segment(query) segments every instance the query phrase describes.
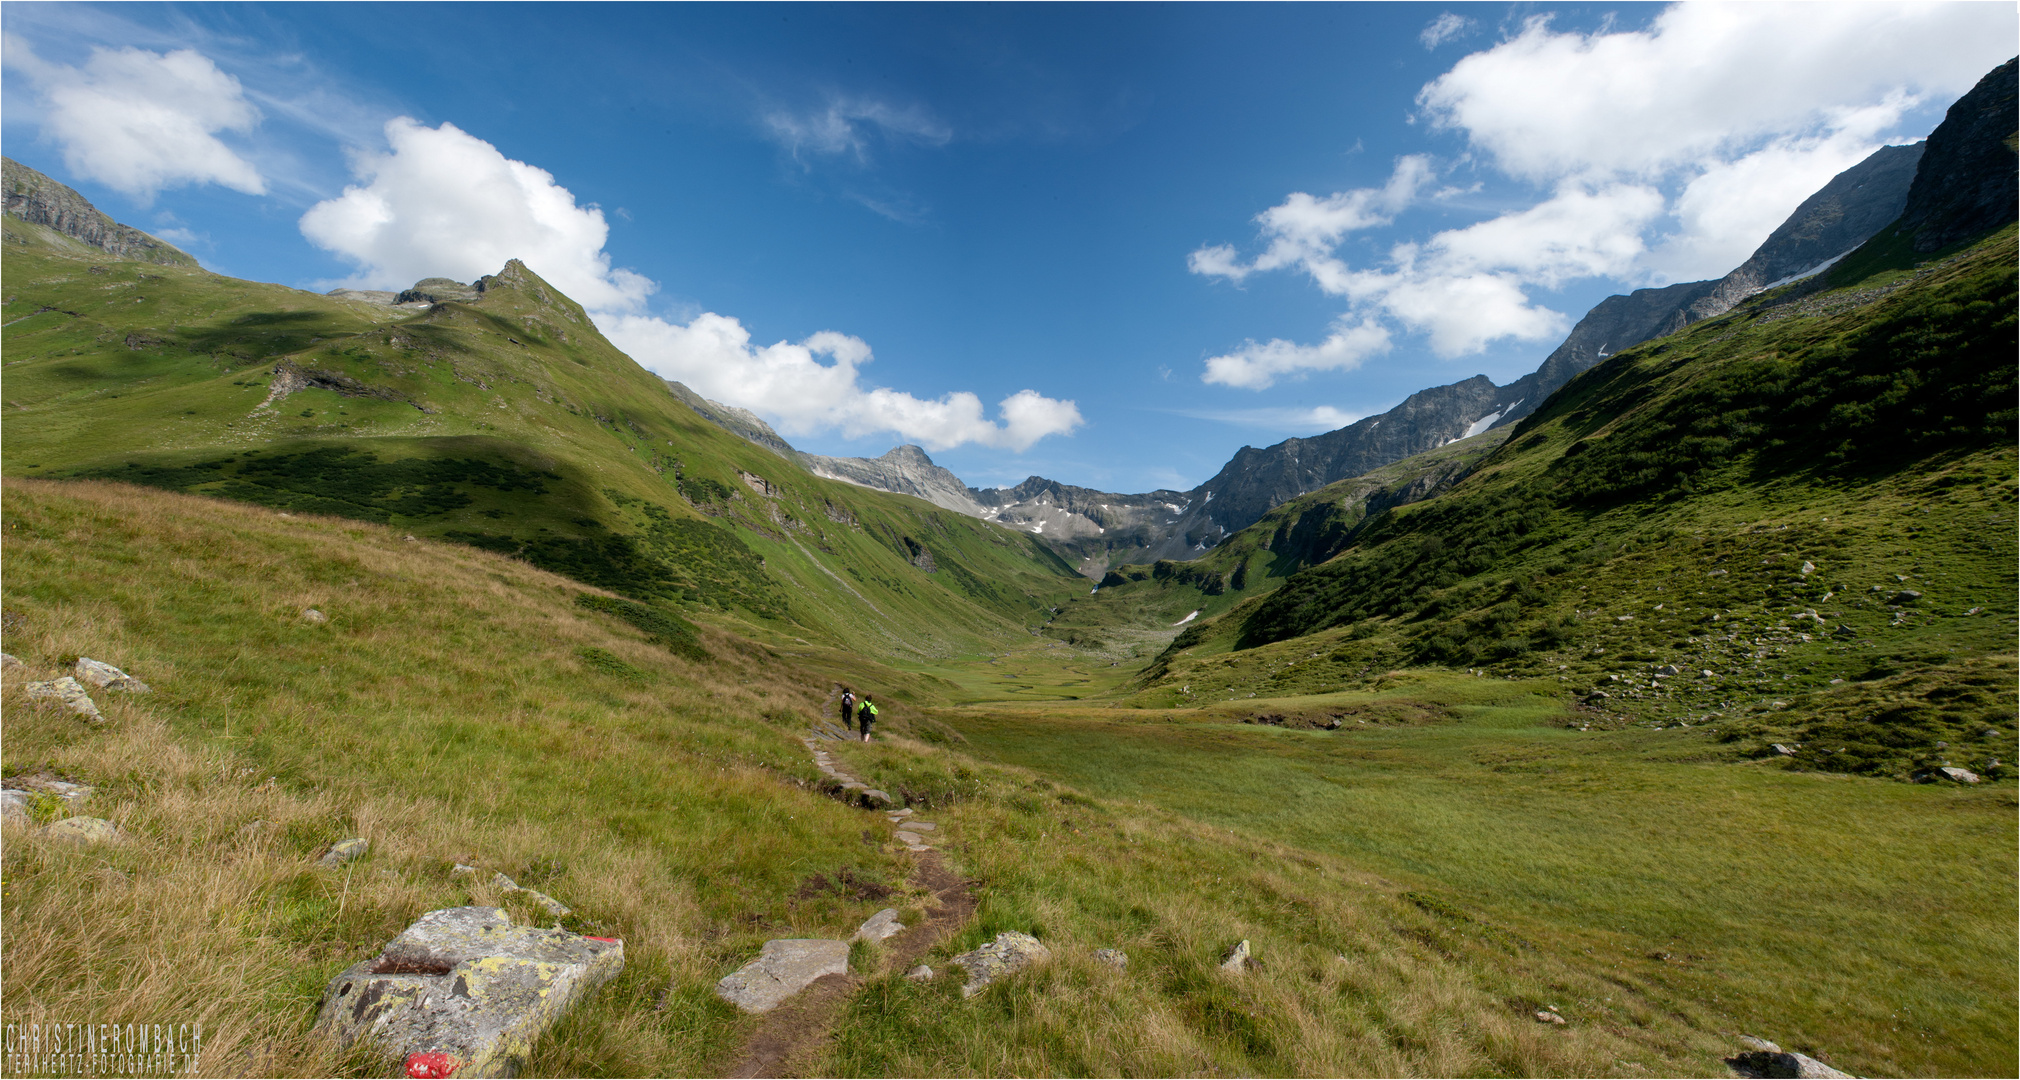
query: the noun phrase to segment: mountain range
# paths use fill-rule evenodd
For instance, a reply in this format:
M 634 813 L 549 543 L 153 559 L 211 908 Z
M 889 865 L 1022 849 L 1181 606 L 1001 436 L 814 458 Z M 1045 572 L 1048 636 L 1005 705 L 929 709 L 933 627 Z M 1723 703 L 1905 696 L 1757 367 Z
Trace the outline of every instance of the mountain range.
M 1291 438 L 1265 448 L 1241 447 L 1211 479 L 1189 490 L 1124 494 L 1084 488 L 1036 476 L 1008 488 L 971 488 L 916 446 L 903 446 L 875 459 L 822 457 L 797 451 L 752 413 L 700 399 L 682 386 L 675 393 L 730 431 L 799 462 L 818 475 L 924 499 L 946 509 L 1030 531 L 1093 578 L 1120 564 L 1196 558 L 1290 499 L 1434 448 L 1518 422 L 1573 377 L 1618 351 L 1727 312 L 1751 295 L 1821 273 L 1901 215 L 1926 145 L 1885 146 L 1833 179 L 1799 206 L 1742 265 L 1719 279 L 1681 283 L 1609 297 L 1590 310 L 1535 371 L 1503 387 L 1483 375 L 1419 391 L 1388 411 L 1311 438 Z M 1997 203 L 1992 193 L 1974 197 L 1980 206 Z

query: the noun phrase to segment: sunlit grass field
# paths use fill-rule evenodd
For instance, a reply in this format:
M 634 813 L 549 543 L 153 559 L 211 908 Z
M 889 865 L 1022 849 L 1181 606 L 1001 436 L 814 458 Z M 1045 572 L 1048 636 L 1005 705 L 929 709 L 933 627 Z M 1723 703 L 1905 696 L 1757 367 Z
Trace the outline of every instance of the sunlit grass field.
M 1995 1074 L 2009 1067 L 2015 1044 L 2015 794 L 2011 785 L 1966 789 L 1809 773 L 1740 758 L 1700 729 L 1571 731 L 1552 684 L 1430 675 L 1401 679 L 1389 692 L 1313 699 L 1342 713 L 1393 698 L 1438 704 L 1449 718 L 1416 725 L 1348 722 L 1338 732 L 1203 721 L 1185 712 L 963 708 L 936 712 L 978 755 L 1017 764 L 1090 795 L 1126 806 L 1156 807 L 1260 841 L 1333 856 L 1406 884 L 1542 953 L 1585 965 L 1709 1029 L 1752 1032 L 1825 1055 L 1861 1075 Z M 1256 714 L 1313 704 L 1291 699 L 1242 703 Z

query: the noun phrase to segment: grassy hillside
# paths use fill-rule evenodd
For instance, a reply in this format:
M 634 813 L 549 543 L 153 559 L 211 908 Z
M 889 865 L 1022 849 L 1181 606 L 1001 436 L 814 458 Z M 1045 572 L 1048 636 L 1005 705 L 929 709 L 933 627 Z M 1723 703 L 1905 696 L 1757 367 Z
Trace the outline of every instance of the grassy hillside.
M 201 270 L 97 258 L 43 228 L 5 217 L 6 474 L 113 479 L 302 512 L 335 514 L 506 553 L 641 600 L 698 611 L 786 641 L 797 635 L 873 653 L 932 655 L 1015 632 L 1076 586 L 1070 570 L 1034 539 L 907 499 L 821 479 L 704 421 L 598 333 L 583 310 L 516 262 L 486 280 L 479 298 L 410 312 L 220 277 Z
M 1574 380 L 1447 495 L 1392 510 L 1364 526 L 1351 549 L 1219 619 L 1187 631 L 1148 673 L 1145 703 L 1320 691 L 1368 684 L 1394 668 L 1431 664 L 1502 676 L 1549 677 L 1588 706 L 1593 723 L 1716 723 L 1746 752 L 1767 754 L 1769 742 L 1800 743 L 1802 766 L 1905 776 L 1951 759 L 2004 776 L 2013 760 L 2010 684 L 1978 673 L 1984 657 L 2009 655 L 2014 637 L 2014 231 L 2010 229 L 1923 269 L 1778 302 L 1772 295 L 1728 316 L 1626 352 Z

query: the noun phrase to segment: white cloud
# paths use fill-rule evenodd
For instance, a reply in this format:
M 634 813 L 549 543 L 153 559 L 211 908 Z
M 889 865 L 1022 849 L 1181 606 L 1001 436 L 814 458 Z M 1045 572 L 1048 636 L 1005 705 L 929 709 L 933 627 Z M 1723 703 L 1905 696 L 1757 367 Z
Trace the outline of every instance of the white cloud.
M 5 62 L 29 77 L 46 105 L 41 131 L 60 146 L 69 171 L 145 200 L 164 188 L 212 182 L 247 194 L 264 194 L 267 186 L 259 171 L 215 136 L 220 131 L 247 132 L 257 124 L 260 114 L 246 99 L 239 81 L 190 48 L 158 53 L 138 48 L 94 48 L 82 68 L 44 62 L 21 39 L 6 37 Z
M 1352 424 L 1366 414 L 1350 412 L 1328 405 L 1313 407 L 1270 407 L 1228 410 L 1176 410 L 1177 414 L 1194 418 L 1283 432 L 1327 432 Z
M 1445 11 L 1426 26 L 1419 38 L 1427 50 L 1434 49 L 1441 43 L 1456 37 L 1470 29 L 1474 24 L 1474 20 Z
M 544 170 L 503 156 L 494 146 L 445 123 L 433 129 L 401 116 L 384 125 L 390 152 L 358 154 L 353 167 L 362 184 L 347 187 L 341 196 L 316 204 L 299 221 L 306 238 L 358 266 L 352 286 L 398 289 L 425 277 L 442 276 L 468 281 L 498 270 L 508 259 L 517 258 L 591 311 L 635 310 L 657 286 L 630 270 L 612 268 L 604 246 L 609 228 L 599 208 L 578 206 L 572 194 Z
M 870 347 L 858 338 L 826 330 L 800 342 L 754 346 L 749 331 L 735 318 L 705 312 L 684 325 L 651 316 L 623 315 L 603 320 L 611 341 L 660 376 L 681 381 L 705 397 L 760 413 L 790 436 L 838 430 L 854 435 L 887 431 L 936 451 L 971 442 L 1021 452 L 1048 435 L 1068 435 L 1084 423 L 1074 402 L 1047 398 L 1027 388 L 999 402 L 1000 423 L 987 420 L 979 397 L 961 390 L 930 401 L 893 389 L 864 387 L 859 368 L 872 360 Z
M 1841 127 L 1847 121 L 1846 106 L 1867 106 L 1904 91 L 1906 99 L 1957 97 L 2012 52 L 2016 27 L 2011 5 L 1911 3 L 1673 4 L 1644 31 L 1554 33 L 1547 17 L 1533 18 L 1514 39 L 1464 58 L 1422 91 L 1418 101 L 1438 126 L 1459 130 L 1509 175 L 1547 183 L 1571 175 L 1653 176 L 1742 153 L 1762 138 Z
M 1388 351 L 1391 344 L 1389 330 L 1376 323 L 1365 321 L 1349 324 L 1344 318 L 1336 322 L 1328 338 L 1315 345 L 1303 345 L 1276 338 L 1264 343 L 1249 341 L 1235 352 L 1208 358 L 1203 378 L 1206 382 L 1257 390 L 1272 386 L 1279 377 L 1324 370 L 1341 371 L 1355 369 L 1368 357 Z
M 836 98 L 821 109 L 801 114 L 775 110 L 763 119 L 771 134 L 798 159 L 804 153 L 853 156 L 859 160 L 866 159 L 870 130 L 878 130 L 884 134 L 936 146 L 945 144 L 953 138 L 951 129 L 918 106 L 898 107 L 874 100 Z
M 1266 210 L 1255 218 L 1270 246 L 1252 262 L 1244 265 L 1233 246 L 1220 245 L 1198 249 L 1189 256 L 1188 265 L 1193 273 L 1241 281 L 1253 272 L 1290 267 L 1305 269 L 1328 293 L 1343 293 L 1346 267 L 1331 254 L 1347 233 L 1387 224 L 1416 198 L 1418 192 L 1433 177 L 1429 158 L 1415 154 L 1398 159 L 1385 186 L 1340 192 L 1321 199 L 1300 191 L 1290 195 L 1284 203 Z

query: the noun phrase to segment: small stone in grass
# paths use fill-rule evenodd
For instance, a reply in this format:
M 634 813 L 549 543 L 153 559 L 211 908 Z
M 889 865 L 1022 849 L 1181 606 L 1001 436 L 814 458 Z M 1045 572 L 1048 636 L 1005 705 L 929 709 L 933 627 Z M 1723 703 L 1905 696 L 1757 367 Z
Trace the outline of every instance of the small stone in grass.
M 1538 1010 L 1535 1014 L 1535 1018 L 1538 1022 L 1559 1025 L 1566 1024 L 1566 1020 L 1560 1015 L 1555 1012 L 1547 1010 Z
M 303 620 L 313 625 L 320 625 L 327 622 L 327 616 L 316 608 L 307 608 L 300 614 Z
M 362 857 L 369 850 L 369 841 L 363 838 L 351 838 L 333 844 L 318 862 L 323 868 L 334 868 Z
M 1102 948 L 1094 951 L 1093 956 L 1096 961 L 1118 970 L 1125 970 L 1128 962 L 1127 954 L 1121 950 L 1110 948 Z

